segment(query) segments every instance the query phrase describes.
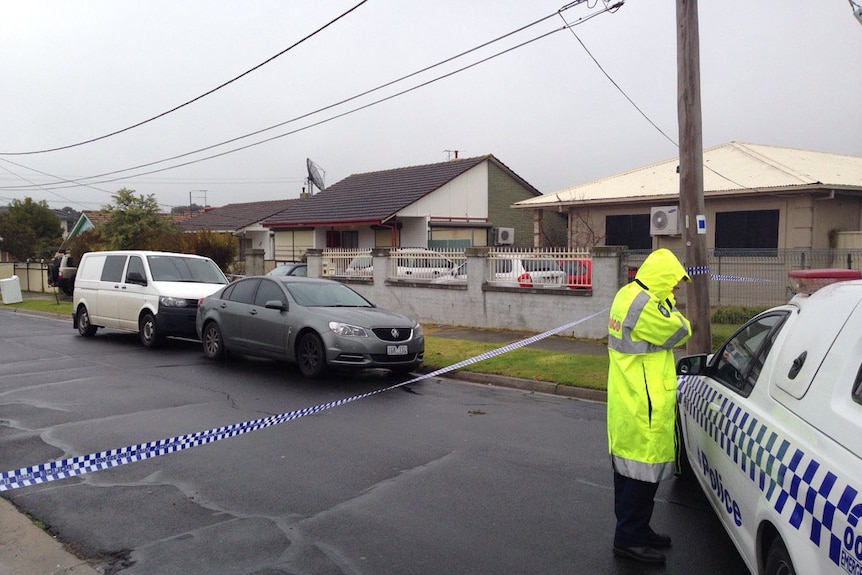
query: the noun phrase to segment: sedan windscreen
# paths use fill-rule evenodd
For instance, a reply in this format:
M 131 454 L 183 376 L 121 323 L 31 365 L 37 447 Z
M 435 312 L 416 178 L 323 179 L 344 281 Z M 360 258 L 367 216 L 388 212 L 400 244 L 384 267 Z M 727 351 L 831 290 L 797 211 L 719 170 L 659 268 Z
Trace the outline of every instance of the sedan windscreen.
M 373 307 L 373 305 L 356 292 L 342 284 L 314 283 L 287 283 L 286 287 L 289 293 L 298 304 L 308 307 Z

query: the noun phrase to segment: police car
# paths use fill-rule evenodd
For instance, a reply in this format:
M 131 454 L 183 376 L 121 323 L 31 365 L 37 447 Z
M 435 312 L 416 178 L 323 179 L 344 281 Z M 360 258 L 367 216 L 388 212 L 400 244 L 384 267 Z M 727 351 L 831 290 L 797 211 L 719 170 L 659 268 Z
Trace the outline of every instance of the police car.
M 861 275 L 847 270 L 806 270 L 793 278 L 803 292 L 827 283 L 812 293 L 796 293 L 789 303 L 756 315 L 713 354 L 682 357 L 677 364 L 679 417 L 683 448 L 690 467 L 752 574 L 862 574 L 862 356 L 862 281 L 834 281 Z

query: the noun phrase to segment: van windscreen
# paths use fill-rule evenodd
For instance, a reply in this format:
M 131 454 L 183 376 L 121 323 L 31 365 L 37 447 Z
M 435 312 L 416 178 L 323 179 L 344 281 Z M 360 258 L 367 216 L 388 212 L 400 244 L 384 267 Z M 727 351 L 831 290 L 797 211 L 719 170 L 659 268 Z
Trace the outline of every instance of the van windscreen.
M 208 259 L 203 259 L 178 256 L 152 256 L 147 257 L 153 281 L 193 282 L 198 283 L 227 284 L 227 279 L 215 263 Z

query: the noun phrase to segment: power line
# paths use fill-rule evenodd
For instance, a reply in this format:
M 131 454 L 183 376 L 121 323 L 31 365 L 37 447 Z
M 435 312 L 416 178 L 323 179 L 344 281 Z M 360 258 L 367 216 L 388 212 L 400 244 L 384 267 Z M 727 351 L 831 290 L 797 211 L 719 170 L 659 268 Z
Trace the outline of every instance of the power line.
M 610 75 L 598 61 L 580 38 L 570 26 L 569 29 L 572 34 L 593 62 L 617 90 L 635 109 L 643 118 L 676 148 L 679 149 L 679 143 L 669 136 L 642 110 Z M 742 185 L 723 175 L 704 163 L 704 168 L 719 177 L 735 185 L 740 189 L 752 189 Z M 622 0 L 616 4 L 607 8 L 610 11 L 615 11 L 623 5 L 624 0 Z M 560 17 L 568 24 L 561 12 Z
M 32 182 L 23 176 L 20 175 L 13 172 L 4 166 L 0 164 L 0 169 L 1 169 L 12 175 L 16 177 L 24 180 L 35 186 L 40 189 L 57 197 L 67 202 L 78 205 L 83 207 L 83 205 L 75 201 L 60 195 L 52 190 L 52 189 L 41 186 Z M 92 188 L 100 191 L 104 191 L 97 188 Z
M 206 147 L 167 158 L 119 170 L 89 176 L 75 180 L 67 180 L 57 179 L 72 186 L 56 186 L 61 189 L 72 187 L 80 181 L 102 178 L 149 167 L 201 153 L 270 131 L 337 107 L 388 87 L 463 57 L 537 25 L 586 0 L 578 0 L 567 5 L 555 12 L 461 53 L 353 96 L 274 125 Z M 106 183 L 158 173 L 220 157 L 276 140 L 335 120 L 398 97 L 459 73 L 559 32 L 581 24 L 603 13 L 615 11 L 621 4 L 616 4 L 571 24 L 566 22 L 565 26 L 554 29 L 450 72 L 441 75 L 396 93 L 293 130 L 236 148 L 201 158 L 157 169 L 121 177 L 97 180 L 97 184 Z M 14 189 L 25 189 L 24 185 Z M 1 185 L 0 189 L 9 189 Z
M 200 95 L 188 101 L 157 115 L 122 129 L 100 136 L 72 144 L 57 147 L 38 150 L 18 152 L 0 152 L 0 155 L 15 156 L 40 154 L 68 149 L 81 146 L 102 140 L 131 130 L 168 115 L 208 96 L 253 72 L 276 59 L 324 30 L 360 7 L 369 0 L 361 0 L 359 3 L 319 28 L 273 56 L 239 75 Z

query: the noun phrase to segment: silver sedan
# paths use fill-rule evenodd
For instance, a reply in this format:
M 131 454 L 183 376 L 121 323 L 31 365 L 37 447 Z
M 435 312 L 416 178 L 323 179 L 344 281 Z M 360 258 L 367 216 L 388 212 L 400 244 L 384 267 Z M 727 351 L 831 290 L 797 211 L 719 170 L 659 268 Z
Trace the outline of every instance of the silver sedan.
M 222 359 L 228 352 L 286 360 L 296 363 L 304 377 L 319 378 L 330 367 L 359 368 L 386 368 L 394 372 L 406 373 L 421 365 L 424 355 L 424 337 L 420 323 L 401 314 L 377 307 L 351 288 L 336 281 L 292 276 L 261 276 L 244 278 L 203 299 L 198 308 L 196 326 L 206 356 L 211 359 Z

